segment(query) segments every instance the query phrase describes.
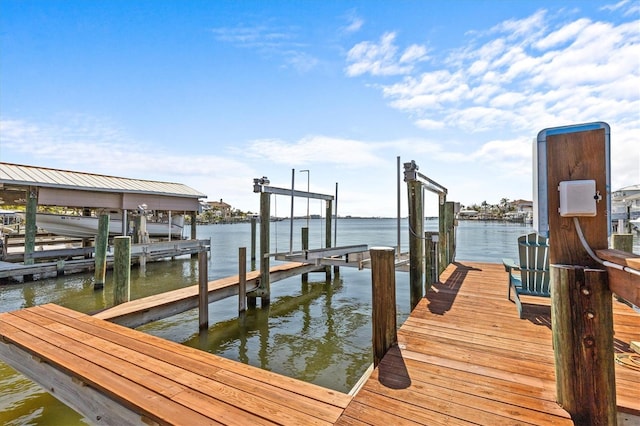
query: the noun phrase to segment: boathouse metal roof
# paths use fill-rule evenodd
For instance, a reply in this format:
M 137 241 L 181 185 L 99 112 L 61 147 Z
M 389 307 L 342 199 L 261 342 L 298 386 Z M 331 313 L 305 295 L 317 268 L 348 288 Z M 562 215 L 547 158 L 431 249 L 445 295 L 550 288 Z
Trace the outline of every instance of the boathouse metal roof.
M 175 208 L 188 210 L 195 206 L 194 211 L 199 209 L 199 199 L 206 198 L 206 195 L 184 184 L 176 183 L 119 177 L 74 171 L 63 170 L 0 162 L 0 192 L 11 201 L 21 200 L 18 196 L 11 197 L 11 191 L 23 191 L 29 187 L 37 187 L 40 194 L 39 204 L 44 204 L 75 207 L 74 206 L 122 208 L 132 208 L 133 204 L 151 203 L 150 208 L 171 210 Z

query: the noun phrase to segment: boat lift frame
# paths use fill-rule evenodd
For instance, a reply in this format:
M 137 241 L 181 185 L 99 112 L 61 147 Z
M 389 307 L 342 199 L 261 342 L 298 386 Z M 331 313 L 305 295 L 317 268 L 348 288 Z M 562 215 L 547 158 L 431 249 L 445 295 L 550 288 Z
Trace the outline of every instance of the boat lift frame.
M 261 304 L 268 304 L 270 296 L 270 284 L 269 280 L 270 258 L 273 257 L 277 260 L 295 261 L 303 263 L 314 263 L 327 274 L 327 279 L 330 279 L 330 265 L 343 264 L 350 264 L 349 254 L 367 252 L 368 245 L 363 245 L 339 247 L 332 247 L 331 226 L 334 196 L 312 192 L 295 190 L 292 178 L 292 188 L 281 188 L 269 186 L 270 182 L 268 178 L 264 176 L 260 178 L 254 178 L 253 193 L 260 193 L 260 268 L 261 274 L 258 288 L 249 295 L 249 304 L 255 306 L 255 297 L 261 297 Z M 293 253 L 293 201 L 294 197 L 325 200 L 326 204 L 325 248 L 310 250 L 306 249 L 299 252 Z M 270 194 L 290 196 L 292 200 L 289 253 L 270 253 Z M 346 256 L 344 261 L 339 260 L 342 256 Z M 359 256 L 357 260 L 361 260 L 363 256 Z
M 409 264 L 411 299 L 412 309 L 416 305 L 431 285 L 439 276 L 441 265 L 447 265 L 450 260 L 448 254 L 443 259 L 443 254 L 450 253 L 448 249 L 450 237 L 446 226 L 446 197 L 448 192 L 446 188 L 424 175 L 418 172 L 419 166 L 413 160 L 404 164 L 404 180 L 407 184 L 409 217 Z M 425 234 L 424 227 L 424 198 L 423 193 L 425 189 L 439 195 L 439 235 L 432 235 L 428 238 Z M 434 262 L 431 261 L 432 248 L 437 244 L 439 248 L 439 255 L 434 256 Z M 425 268 L 425 248 L 429 249 L 427 265 Z M 425 269 L 430 269 L 427 276 L 426 287 L 425 285 Z

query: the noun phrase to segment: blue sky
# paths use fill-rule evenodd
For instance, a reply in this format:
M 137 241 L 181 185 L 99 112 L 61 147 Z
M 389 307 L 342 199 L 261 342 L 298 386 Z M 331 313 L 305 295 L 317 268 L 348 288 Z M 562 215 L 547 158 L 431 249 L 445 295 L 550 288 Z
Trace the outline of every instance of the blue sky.
M 311 192 L 333 194 L 339 184 L 339 215 L 394 216 L 396 212 L 396 161 L 416 161 L 422 173 L 449 189 L 448 200 L 465 204 L 498 203 L 501 198 L 532 199 L 532 140 L 544 128 L 603 120 L 611 125 L 612 189 L 640 183 L 640 1 L 630 1 L 356 1 L 28 1 L 0 0 L 0 161 L 137 178 L 184 183 L 208 195 L 209 201 L 222 199 L 238 209 L 258 211 L 260 197 L 252 192 L 253 178 L 267 176 L 274 186 L 291 187 L 291 169 L 295 169 L 296 189 L 306 190 L 308 169 Z M 279 216 L 289 215 L 288 199 L 276 200 Z M 436 196 L 427 196 L 427 212 L 436 212 Z M 296 201 L 296 214 L 306 214 L 306 201 Z M 320 201 L 311 201 L 312 214 L 324 211 Z

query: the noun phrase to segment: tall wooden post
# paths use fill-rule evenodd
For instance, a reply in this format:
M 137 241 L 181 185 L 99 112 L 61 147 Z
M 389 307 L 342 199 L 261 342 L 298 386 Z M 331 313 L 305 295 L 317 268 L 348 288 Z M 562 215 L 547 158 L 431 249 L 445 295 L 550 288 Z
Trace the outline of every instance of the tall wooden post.
M 446 269 L 448 265 L 447 250 L 447 235 L 446 228 L 447 224 L 446 217 L 446 195 L 442 193 L 439 197 L 439 227 L 438 250 L 439 254 L 438 267 L 438 277 Z
M 94 289 L 101 289 L 104 287 L 106 272 L 106 263 L 109 229 L 109 215 L 104 214 L 100 216 L 99 220 L 98 231 L 95 242 L 95 260 L 94 283 Z
M 204 251 L 198 251 L 198 266 L 199 278 L 198 282 L 199 296 L 198 300 L 199 322 L 199 330 L 203 330 L 208 329 L 208 264 L 207 253 Z
M 246 309 L 246 247 L 239 247 L 239 277 L 238 300 L 238 307 L 239 313 L 243 313 Z
M 24 254 L 24 264 L 29 265 L 34 264 L 34 260 L 32 256 L 35 250 L 35 243 L 37 232 L 36 216 L 38 201 L 38 191 L 37 187 L 30 186 L 27 190 L 26 196 L 25 229 Z
M 192 240 L 196 240 L 197 238 L 197 213 L 196 211 L 192 211 L 190 216 L 191 216 L 190 238 Z M 192 253 L 191 256 L 192 259 L 198 256 L 200 254 L 196 253 Z
M 253 272 L 256 268 L 256 218 L 252 216 L 251 221 L 251 269 Z
M 432 285 L 435 279 L 436 273 L 437 264 L 436 257 L 437 252 L 436 248 L 437 244 L 433 240 L 433 236 L 439 234 L 436 232 L 424 232 L 425 238 L 424 242 L 425 252 L 425 292 L 428 292 Z
M 538 173 L 546 173 L 551 275 L 552 321 L 558 401 L 566 409 L 577 424 L 616 424 L 616 398 L 614 365 L 612 300 L 605 271 L 596 269 L 601 265 L 590 256 L 581 243 L 572 218 L 559 216 L 560 199 L 558 189 L 560 182 L 575 180 L 595 180 L 597 189 L 604 199 L 596 205 L 596 216 L 578 218 L 586 241 L 593 251 L 608 248 L 607 178 L 608 158 L 605 129 L 601 129 L 567 132 L 561 130 L 548 132 L 546 139 L 546 169 Z
M 423 296 L 424 266 L 424 242 L 423 238 L 424 232 L 423 195 L 422 185 L 418 180 L 407 181 L 409 214 L 408 222 L 409 228 L 409 246 L 410 298 L 411 310 L 415 307 Z
M 557 400 L 559 404 L 571 414 L 572 419 L 576 424 L 613 425 L 617 423 L 616 406 L 616 391 L 614 370 L 613 325 L 609 319 L 612 315 L 612 295 L 608 288 L 607 274 L 604 270 L 588 269 L 577 266 L 551 265 L 552 293 L 552 318 L 553 344 L 555 351 Z
M 394 248 L 386 247 L 374 247 L 370 249 L 372 273 L 372 293 L 373 355 L 374 367 L 378 365 L 390 347 L 397 342 L 396 317 L 395 272 L 395 252 Z
M 455 202 L 445 202 L 445 221 L 446 225 L 447 245 L 447 264 L 453 263 L 455 256 L 456 243 L 455 226 Z
M 268 305 L 270 298 L 270 259 L 268 255 L 270 250 L 270 194 L 266 192 L 260 192 L 260 210 L 261 214 L 260 233 L 260 284 L 258 294 L 261 298 L 261 305 Z
M 116 305 L 130 301 L 130 277 L 131 255 L 131 238 L 128 236 L 119 236 L 114 238 L 114 269 L 113 273 L 114 281 L 114 304 Z

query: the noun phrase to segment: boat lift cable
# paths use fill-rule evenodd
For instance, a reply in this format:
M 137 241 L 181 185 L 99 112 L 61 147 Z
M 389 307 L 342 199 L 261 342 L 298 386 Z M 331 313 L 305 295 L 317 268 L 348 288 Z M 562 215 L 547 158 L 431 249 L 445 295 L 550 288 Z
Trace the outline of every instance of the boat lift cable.
M 632 268 L 607 261 L 599 258 L 593 251 L 586 240 L 583 233 L 579 222 L 578 217 L 574 216 L 573 221 L 579 238 L 583 246 L 591 258 L 600 264 L 606 267 L 609 267 L 624 271 L 632 274 L 640 276 L 640 271 Z

